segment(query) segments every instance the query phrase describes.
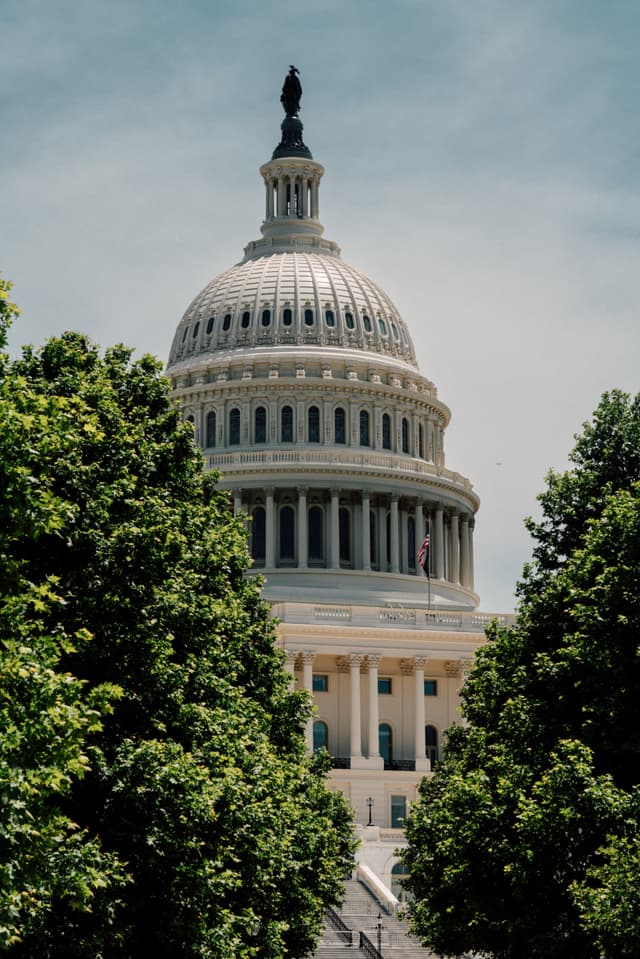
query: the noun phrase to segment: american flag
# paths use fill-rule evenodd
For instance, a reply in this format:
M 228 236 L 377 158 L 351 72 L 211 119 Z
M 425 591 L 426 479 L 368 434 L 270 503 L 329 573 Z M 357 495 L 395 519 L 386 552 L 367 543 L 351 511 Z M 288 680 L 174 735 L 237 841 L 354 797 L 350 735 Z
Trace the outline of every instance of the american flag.
M 427 567 L 430 541 L 429 531 L 427 530 L 421 546 L 417 554 L 417 559 L 419 564 L 423 569 Z

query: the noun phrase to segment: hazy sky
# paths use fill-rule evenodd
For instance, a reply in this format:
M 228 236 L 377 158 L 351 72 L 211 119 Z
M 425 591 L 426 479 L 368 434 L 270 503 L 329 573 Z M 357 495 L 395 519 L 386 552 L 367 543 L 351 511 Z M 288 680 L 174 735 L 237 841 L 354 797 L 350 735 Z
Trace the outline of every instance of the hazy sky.
M 447 465 L 471 478 L 482 500 L 476 527 L 476 584 L 485 610 L 508 611 L 513 607 L 513 588 L 531 548 L 522 517 L 533 512 L 548 467 L 563 468 L 573 437 L 607 388 L 640 389 L 640 67 L 640 2 L 636 0 L 297 0 L 181 0 L 0 0 L 0 267 L 24 312 L 11 337 L 14 348 L 72 328 L 87 332 L 103 346 L 120 340 L 166 359 L 175 326 L 191 299 L 213 276 L 241 258 L 244 243 L 259 236 L 264 191 L 257 171 L 279 140 L 281 82 L 291 62 L 301 68 L 305 140 L 326 170 L 320 201 L 326 236 L 341 243 L 344 258 L 388 291 L 412 331 L 420 364 L 454 414 L 446 439 Z

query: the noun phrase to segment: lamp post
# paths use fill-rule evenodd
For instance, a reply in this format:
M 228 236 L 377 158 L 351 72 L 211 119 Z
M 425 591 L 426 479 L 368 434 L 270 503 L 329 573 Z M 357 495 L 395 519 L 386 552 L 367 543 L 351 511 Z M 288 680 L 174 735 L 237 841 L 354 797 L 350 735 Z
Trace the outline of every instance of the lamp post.
M 376 928 L 377 930 L 377 950 L 380 956 L 381 954 L 381 941 L 383 926 L 381 914 L 379 911 L 377 918 Z
M 369 816 L 367 826 L 373 826 L 372 819 L 372 809 L 374 805 L 374 800 L 371 796 L 366 801 L 366 806 L 367 804 Z

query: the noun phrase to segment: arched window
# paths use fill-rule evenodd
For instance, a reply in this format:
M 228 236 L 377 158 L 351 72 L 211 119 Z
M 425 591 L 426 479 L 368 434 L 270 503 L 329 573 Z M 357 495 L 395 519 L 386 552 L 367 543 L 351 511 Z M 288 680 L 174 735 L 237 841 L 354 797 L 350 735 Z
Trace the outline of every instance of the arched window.
M 264 563 L 266 554 L 266 520 L 264 507 L 259 506 L 253 509 L 251 515 L 252 519 L 251 528 L 251 553 L 255 563 Z
M 192 337 L 195 340 L 197 336 L 199 331 L 200 326 L 200 322 L 198 321 L 197 321 L 194 326 Z
M 339 510 L 339 556 L 341 565 L 351 565 L 351 515 L 349 509 L 342 507 Z
M 280 543 L 279 550 L 281 562 L 289 563 L 295 561 L 295 515 L 293 507 L 287 505 L 280 508 L 279 519 L 279 537 Z
M 398 329 L 395 323 L 393 322 L 391 323 L 392 331 L 395 340 L 399 340 L 399 336 Z
M 282 408 L 281 413 L 281 442 L 293 442 L 293 410 L 291 406 L 287 405 Z
M 285 308 L 283 312 L 283 325 L 288 327 L 292 325 L 293 317 L 291 308 Z
M 382 445 L 384 449 L 391 450 L 391 419 L 389 414 L 384 413 L 382 419 Z
M 363 409 L 360 413 L 360 445 L 368 447 L 370 444 L 369 419 L 369 412 Z
M 209 411 L 207 415 L 206 424 L 206 447 L 211 448 L 216 446 L 216 415 L 215 411 Z
M 262 312 L 261 321 L 262 327 L 268 327 L 271 322 L 271 313 L 270 309 L 265 309 Z
M 255 443 L 265 443 L 267 438 L 267 416 L 266 409 L 264 406 L 260 406 L 255 409 L 254 435 Z
M 372 323 L 370 317 L 364 313 L 363 320 L 364 328 L 366 332 L 371 333 L 372 331 Z
M 214 314 L 208 318 L 206 332 L 207 335 L 211 334 L 214 324 L 215 318 Z
M 350 312 L 345 312 L 345 321 L 346 327 L 350 330 L 354 330 L 355 326 L 353 314 Z
M 182 343 L 184 343 L 186 339 L 188 331 L 188 325 L 187 325 L 184 330 L 182 339 Z
M 423 425 L 420 423 L 418 427 L 418 454 L 420 458 L 424 459 L 424 432 Z
M 402 452 L 408 454 L 409 452 L 409 424 L 407 419 L 403 417 L 401 426 L 402 434 Z
M 400 861 L 393 866 L 391 873 L 391 891 L 400 902 L 406 903 L 409 897 L 408 893 L 405 887 L 405 883 L 409 878 L 406 868 Z
M 232 316 L 231 312 L 224 315 L 223 324 L 223 331 L 228 331 L 231 326 Z
M 379 726 L 379 752 L 384 762 L 385 768 L 388 768 L 393 759 L 393 753 L 392 730 L 390 725 L 382 722 Z
M 324 562 L 324 550 L 323 511 L 321 507 L 317 506 L 311 506 L 308 511 L 308 539 L 309 563 L 320 564 Z
M 379 328 L 382 335 L 386 337 L 388 334 L 387 326 L 383 318 L 379 315 L 378 320 Z
M 313 725 L 313 751 L 317 752 L 324 749 L 328 749 L 328 727 L 326 723 L 322 721 L 315 721 Z
M 304 319 L 305 325 L 309 327 L 313 326 L 314 320 L 314 314 L 312 309 L 308 308 L 304 310 Z
M 311 406 L 308 411 L 308 442 L 320 442 L 320 412 L 318 406 Z
M 432 725 L 425 725 L 425 749 L 426 757 L 430 760 L 432 769 L 438 758 L 438 730 Z
M 413 516 L 409 516 L 407 522 L 407 560 L 408 568 L 411 570 L 415 569 L 416 565 L 416 545 L 415 524 L 415 520 Z
M 237 408 L 233 408 L 229 414 L 229 445 L 240 445 L 240 410 Z
M 242 315 L 241 324 L 241 328 L 245 329 L 249 328 L 251 320 L 251 313 L 248 311 L 244 311 Z
M 325 320 L 327 327 L 335 327 L 335 313 L 331 310 L 327 309 L 325 312 Z
M 334 428 L 335 444 L 346 444 L 346 416 L 344 408 L 338 406 L 334 413 Z

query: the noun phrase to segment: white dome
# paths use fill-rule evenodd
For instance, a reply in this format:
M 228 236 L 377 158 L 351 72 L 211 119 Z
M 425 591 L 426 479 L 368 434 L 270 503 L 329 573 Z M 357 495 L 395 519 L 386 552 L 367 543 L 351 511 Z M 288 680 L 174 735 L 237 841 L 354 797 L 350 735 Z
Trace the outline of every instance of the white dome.
M 279 344 L 299 345 L 312 351 L 317 346 L 337 346 L 396 357 L 416 368 L 415 353 L 407 328 L 387 294 L 363 274 L 332 253 L 288 250 L 243 261 L 213 279 L 194 300 L 186 311 L 176 332 L 169 359 L 170 365 L 184 359 L 215 351 Z

